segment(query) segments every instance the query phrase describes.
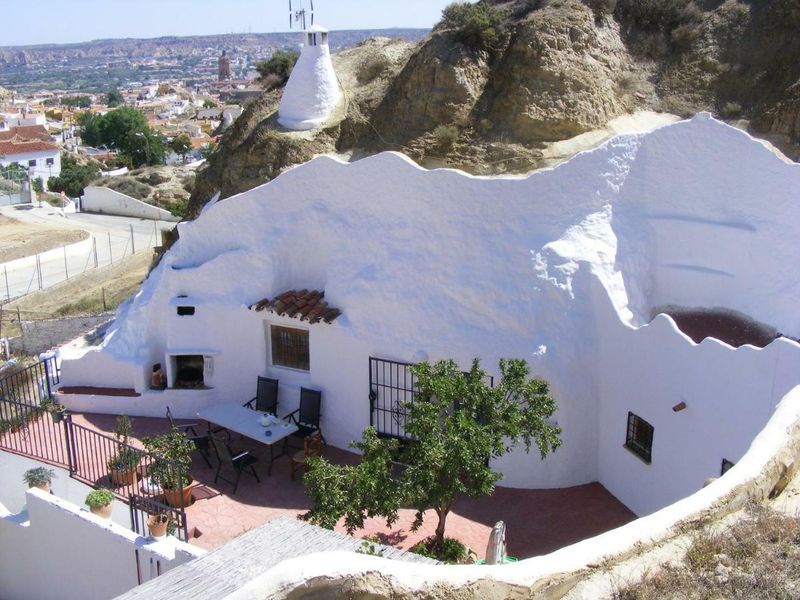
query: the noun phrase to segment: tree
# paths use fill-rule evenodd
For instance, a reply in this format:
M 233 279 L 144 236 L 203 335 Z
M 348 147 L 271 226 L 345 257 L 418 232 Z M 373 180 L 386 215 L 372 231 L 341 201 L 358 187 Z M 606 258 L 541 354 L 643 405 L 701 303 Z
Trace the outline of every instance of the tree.
M 191 140 L 188 135 L 182 134 L 177 136 L 170 142 L 169 146 L 175 153 L 179 155 L 184 159 L 186 155 L 192 148 Z
M 71 197 L 83 196 L 85 186 L 95 179 L 100 178 L 100 169 L 90 164 L 84 165 L 80 165 L 74 157 L 66 153 L 62 152 L 61 157 L 61 174 L 57 177 L 50 177 L 48 180 L 48 190 L 55 192 L 63 192 Z
M 124 98 L 119 90 L 115 88 L 111 88 L 108 92 L 105 99 L 105 103 L 111 108 L 117 107 L 124 103 Z
M 81 129 L 80 132 L 80 136 L 83 144 L 90 146 L 97 146 L 102 143 L 99 125 L 99 116 L 89 112 L 83 112 L 77 117 L 77 122 Z
M 175 89 L 167 83 L 163 83 L 158 86 L 157 91 L 157 95 L 160 96 L 167 95 L 175 93 Z
M 268 60 L 257 63 L 256 68 L 260 75 L 259 80 L 263 83 L 271 82 L 270 88 L 279 85 L 283 85 L 288 79 L 294 66 L 299 58 L 299 54 L 294 51 L 290 51 L 276 50 Z
M 163 164 L 166 152 L 166 148 L 162 136 L 157 132 L 148 127 L 144 127 L 141 131 L 132 130 L 128 132 L 122 150 L 132 161 L 134 168 L 138 168 L 145 165 L 154 165 Z
M 33 179 L 32 178 L 31 184 L 32 183 L 33 190 L 38 193 L 42 193 L 44 190 L 44 185 L 43 180 L 41 177 L 37 177 Z
M 147 121 L 144 113 L 131 107 L 121 107 L 98 118 L 98 127 L 102 142 L 111 148 L 126 152 L 126 146 L 132 134 L 143 132 L 147 129 Z
M 389 526 L 396 520 L 398 507 L 405 505 L 412 506 L 417 511 L 412 530 L 422 526 L 425 511 L 433 508 L 438 518 L 434 545 L 440 551 L 444 545 L 446 521 L 456 499 L 461 495 L 474 496 L 491 495 L 502 475 L 491 468 L 491 460 L 499 458 L 516 446 L 522 445 L 527 453 L 534 444 L 543 458 L 561 445 L 560 429 L 546 420 L 556 411 L 556 403 L 550 395 L 548 383 L 540 378 L 529 379 L 529 367 L 523 359 L 500 360 L 501 381 L 494 387 L 487 386 L 487 375 L 476 358 L 469 373 L 463 373 L 451 359 L 433 364 L 423 363 L 412 368 L 418 380 L 418 397 L 406 404 L 405 430 L 409 440 L 399 456 L 396 451 L 397 442 L 378 438 L 373 428 L 364 431 L 363 441 L 354 445 L 364 453 L 360 464 L 355 467 L 335 466 L 320 458 L 312 460 L 304 481 L 313 505 L 307 516 L 311 522 L 330 528 L 343 516 L 349 533 L 362 526 L 364 517 L 383 516 Z M 392 459 L 398 459 L 408 466 L 398 477 L 391 477 Z

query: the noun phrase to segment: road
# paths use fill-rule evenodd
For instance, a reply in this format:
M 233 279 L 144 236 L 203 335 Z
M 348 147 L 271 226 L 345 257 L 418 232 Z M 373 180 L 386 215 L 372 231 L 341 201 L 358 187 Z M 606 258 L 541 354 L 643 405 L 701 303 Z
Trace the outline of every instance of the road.
M 42 254 L 38 258 L 21 259 L 0 266 L 0 299 L 15 298 L 39 289 L 44 289 L 90 269 L 107 265 L 145 249 L 161 244 L 161 231 L 170 231 L 176 224 L 172 222 L 147 220 L 143 219 L 83 213 L 62 215 L 55 209 L 46 205 L 42 208 L 22 205 L 26 207 L 0 207 L 0 213 L 23 222 L 74 229 L 81 229 L 90 233 L 90 241 L 77 244 L 77 248 L 67 248 Z

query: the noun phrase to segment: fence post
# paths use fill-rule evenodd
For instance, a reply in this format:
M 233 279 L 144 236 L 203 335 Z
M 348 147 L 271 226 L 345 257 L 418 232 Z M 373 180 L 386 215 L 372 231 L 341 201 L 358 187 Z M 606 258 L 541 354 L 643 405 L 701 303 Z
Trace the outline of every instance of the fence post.
M 65 438 L 68 469 L 71 477 L 76 473 L 76 463 L 74 441 L 74 434 L 72 430 L 72 414 L 65 414 L 63 421 Z
M 109 257 L 110 259 L 110 263 L 114 264 L 113 263 L 113 255 L 112 251 L 111 238 L 110 231 L 106 233 L 108 233 Z
M 63 249 L 64 258 L 65 270 L 65 279 L 69 279 L 68 269 L 67 254 L 66 247 L 64 244 Z
M 38 285 L 40 290 L 43 288 L 43 280 L 41 266 L 40 256 L 38 253 L 36 256 L 36 265 Z
M 103 310 L 106 311 L 107 309 L 106 302 L 105 291 L 104 287 L 101 288 L 102 296 Z
M 8 280 L 7 267 L 8 266 L 4 265 L 4 273 L 6 289 L 7 300 L 10 300 L 10 289 Z
M 23 355 L 25 353 L 25 341 L 19 305 L 17 306 L 17 315 L 18 323 L 20 330 L 20 337 L 22 348 Z
M 134 233 L 133 229 L 132 224 L 129 224 L 131 237 L 131 240 L 132 254 L 135 254 L 135 248 Z
M 93 249 L 94 267 L 96 268 L 98 267 L 97 248 L 96 237 L 94 236 L 92 237 Z

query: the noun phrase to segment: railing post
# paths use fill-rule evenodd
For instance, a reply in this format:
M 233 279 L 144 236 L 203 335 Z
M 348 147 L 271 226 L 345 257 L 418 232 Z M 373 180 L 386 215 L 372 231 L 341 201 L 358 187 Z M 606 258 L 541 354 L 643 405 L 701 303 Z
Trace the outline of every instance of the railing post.
M 43 362 L 44 362 L 44 371 L 47 390 L 47 396 L 48 398 L 52 397 L 51 383 L 50 376 L 49 368 L 50 358 L 46 358 Z
M 72 429 L 72 414 L 66 414 L 63 420 L 64 430 L 66 445 L 66 450 L 68 466 L 68 470 L 71 477 L 75 474 L 77 470 L 74 442 L 74 433 Z

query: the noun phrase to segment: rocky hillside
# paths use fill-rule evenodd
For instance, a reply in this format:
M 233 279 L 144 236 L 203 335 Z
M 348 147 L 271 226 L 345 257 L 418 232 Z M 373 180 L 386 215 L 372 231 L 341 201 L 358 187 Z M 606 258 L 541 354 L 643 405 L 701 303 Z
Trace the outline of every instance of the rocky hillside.
M 386 39 L 372 40 L 333 57 L 348 100 L 342 114 L 315 135 L 286 132 L 275 123 L 280 90 L 267 93 L 248 109 L 225 136 L 218 152 L 199 176 L 188 210 L 194 215 L 216 190 L 226 197 L 269 180 L 286 167 L 325 152 L 354 157 L 389 149 L 402 151 L 426 166 L 453 166 L 475 173 L 525 172 L 540 165 L 546 145 L 603 127 L 613 118 L 639 110 L 671 112 L 685 117 L 705 109 L 774 142 L 795 160 L 800 154 L 800 0 L 481 0 L 475 5 L 448 10 L 430 36 L 416 46 Z

